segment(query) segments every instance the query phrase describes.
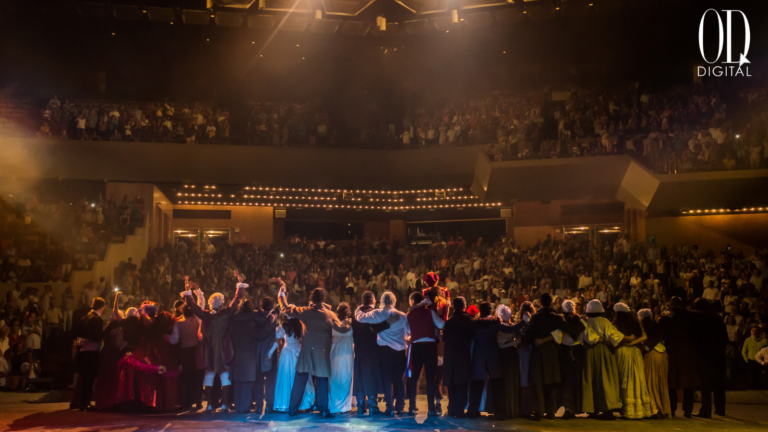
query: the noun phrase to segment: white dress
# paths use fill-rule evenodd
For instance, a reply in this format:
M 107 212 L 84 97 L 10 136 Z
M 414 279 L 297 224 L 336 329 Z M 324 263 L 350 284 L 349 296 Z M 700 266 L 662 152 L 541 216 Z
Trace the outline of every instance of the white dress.
M 331 413 L 341 413 L 351 411 L 353 402 L 352 397 L 353 372 L 354 368 L 353 331 L 342 334 L 332 330 L 332 347 L 330 355 L 331 363 L 331 376 L 329 380 L 330 396 L 329 408 Z
M 282 326 L 279 326 L 276 333 L 276 340 L 285 339 L 285 344 L 280 355 L 277 375 L 274 405 L 274 410 L 284 412 L 289 411 L 290 397 L 296 371 L 296 366 L 301 346 L 300 340 L 294 337 L 287 337 L 285 331 Z M 302 402 L 299 409 L 304 410 L 311 408 L 314 404 L 315 394 L 311 378 L 307 383 Z

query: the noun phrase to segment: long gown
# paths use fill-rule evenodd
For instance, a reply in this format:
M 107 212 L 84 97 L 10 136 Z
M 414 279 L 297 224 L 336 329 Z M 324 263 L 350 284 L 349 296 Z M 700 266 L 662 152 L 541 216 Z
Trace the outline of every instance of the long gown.
M 613 352 L 616 346 L 620 343 L 624 336 L 611 322 L 602 317 L 591 317 L 586 320 L 587 329 L 584 336 L 586 340 L 584 351 L 584 360 L 582 374 L 582 408 L 585 413 L 605 413 L 622 407 L 622 401 L 619 394 L 619 371 L 616 356 Z M 601 338 L 611 344 L 613 349 L 604 344 L 596 341 Z
M 117 399 L 117 392 L 120 385 L 120 378 L 116 371 L 118 363 L 123 356 L 122 352 L 117 341 L 123 339 L 122 321 L 113 321 L 105 328 L 105 334 L 109 336 L 104 338 L 104 345 L 99 356 L 99 363 L 95 388 L 95 407 L 100 410 L 111 408 L 119 402 Z
M 352 392 L 354 361 L 353 336 L 352 330 L 343 334 L 332 330 L 332 346 L 330 355 L 331 361 L 331 368 L 332 374 L 329 380 L 330 394 L 330 399 L 329 406 L 331 413 L 341 413 L 351 411 L 352 407 Z
M 646 378 L 642 352 L 638 346 L 623 346 L 618 348 L 616 356 L 619 369 L 620 385 L 620 394 L 623 405 L 621 409 L 622 416 L 629 419 L 641 419 L 651 416 L 650 399 Z
M 178 404 L 178 386 L 179 362 L 173 346 L 164 337 L 172 332 L 174 320 L 168 312 L 161 312 L 151 320 L 145 317 L 141 318 L 143 326 L 143 337 L 130 356 L 126 355 L 118 364 L 117 369 L 120 380 L 117 396 L 117 403 L 132 401 L 164 411 L 174 409 Z M 159 373 L 159 366 L 165 367 L 166 373 Z
M 278 326 L 276 333 L 276 340 L 285 339 L 285 344 L 280 355 L 278 367 L 275 393 L 274 410 L 283 412 L 287 412 L 289 408 L 291 391 L 295 377 L 296 367 L 301 346 L 301 340 L 294 337 L 287 337 L 285 331 L 282 326 Z M 314 405 L 315 393 L 311 378 L 307 383 L 302 402 L 299 409 L 303 410 L 309 409 Z

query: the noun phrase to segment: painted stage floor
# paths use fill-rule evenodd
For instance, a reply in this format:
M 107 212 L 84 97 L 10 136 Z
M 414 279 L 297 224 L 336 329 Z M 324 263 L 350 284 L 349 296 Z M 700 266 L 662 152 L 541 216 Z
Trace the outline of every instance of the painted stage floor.
M 115 412 L 81 412 L 68 410 L 68 403 L 31 404 L 23 400 L 34 400 L 40 395 L 1 393 L 0 398 L 0 431 L 66 431 L 89 432 L 103 431 L 120 432 L 147 431 L 190 431 L 219 432 L 223 431 L 326 432 L 432 431 L 437 432 L 468 431 L 545 431 L 560 430 L 583 431 L 624 431 L 637 432 L 650 430 L 654 432 L 679 431 L 739 431 L 768 430 L 768 402 L 768 394 L 758 394 L 757 398 L 727 405 L 727 417 L 715 417 L 709 420 L 683 418 L 680 410 L 674 419 L 634 421 L 630 420 L 603 421 L 580 418 L 569 420 L 542 420 L 538 422 L 519 419 L 499 422 L 484 418 L 474 420 L 443 417 L 426 417 L 426 400 L 422 397 L 419 403 L 420 410 L 416 417 L 358 417 L 355 412 L 337 415 L 335 419 L 322 420 L 315 414 L 303 414 L 293 417 L 283 414 L 260 415 L 188 413 L 130 414 Z

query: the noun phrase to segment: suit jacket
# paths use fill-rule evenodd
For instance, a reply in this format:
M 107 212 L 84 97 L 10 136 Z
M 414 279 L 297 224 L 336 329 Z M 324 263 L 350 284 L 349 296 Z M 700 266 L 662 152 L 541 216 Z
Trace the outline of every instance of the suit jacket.
M 473 316 L 465 311 L 457 311 L 447 320 L 443 329 L 444 353 L 444 382 L 446 386 L 457 384 L 465 384 L 472 381 L 472 342 L 474 331 L 474 327 L 472 326 Z
M 553 309 L 549 308 L 541 308 L 532 316 L 524 333 L 524 341 L 530 343 L 532 347 L 530 363 L 530 376 L 534 383 L 545 385 L 556 384 L 562 382 L 562 372 L 560 361 L 559 347 L 556 342 L 552 341 L 547 342 L 541 345 L 535 345 L 535 339 L 543 339 L 551 335 L 554 330 L 563 329 L 565 326 L 565 320 L 562 316 L 555 313 Z
M 725 324 L 718 314 L 714 313 L 703 313 L 699 312 L 691 314 L 696 318 L 696 329 L 695 334 L 697 337 L 696 346 L 698 350 L 701 368 L 701 376 L 703 383 L 710 385 L 720 385 L 724 384 L 726 376 L 726 348 L 729 342 L 727 329 Z
M 242 313 L 233 315 L 232 320 L 233 324 L 230 330 L 230 336 L 234 353 L 233 370 L 230 377 L 234 381 L 249 382 L 256 381 L 256 374 L 261 359 L 259 351 L 260 342 L 266 340 L 270 327 L 274 335 L 274 314 L 265 315 L 259 311 L 249 313 Z M 274 342 L 274 337 L 268 341 L 271 346 Z
M 81 319 L 79 323 L 77 336 L 81 338 L 87 339 L 95 343 L 101 343 L 104 337 L 103 324 L 103 320 L 99 315 L 92 311 Z
M 286 298 L 278 295 L 278 302 L 283 312 L 289 316 L 297 318 L 305 325 L 306 331 L 302 339 L 302 345 L 297 362 L 296 371 L 302 373 L 307 373 L 316 377 L 331 377 L 330 353 L 332 345 L 332 329 L 342 334 L 351 330 L 350 326 L 341 324 L 335 313 L 330 310 L 330 306 L 320 303 L 314 303 L 306 307 L 298 307 L 287 303 Z
M 359 322 L 353 315 L 351 327 L 353 332 L 354 348 L 354 367 L 353 396 L 360 392 L 364 395 L 375 395 L 383 392 L 383 386 L 381 380 L 381 373 L 379 352 L 379 348 L 377 342 L 377 334 L 382 331 L 388 329 L 389 325 L 387 321 L 376 324 L 368 324 Z M 372 310 L 372 306 L 361 306 L 357 309 L 364 313 Z
M 515 325 L 503 324 L 499 319 L 493 316 L 475 319 L 471 323 L 473 330 L 472 371 L 472 380 L 485 380 L 487 376 L 491 378 L 498 378 L 502 377 L 502 371 L 497 336 L 499 332 L 510 334 L 516 333 L 522 330 L 527 324 L 523 321 Z
M 673 309 L 669 312 L 664 314 L 659 320 L 667 351 L 669 364 L 668 371 L 668 384 L 671 389 L 699 388 L 701 382 L 699 356 L 695 344 L 695 317 L 692 312 L 682 309 Z
M 223 307 L 216 311 L 202 310 L 194 301 L 191 296 L 185 296 L 186 303 L 192 311 L 202 322 L 201 327 L 201 331 L 203 335 L 202 350 L 205 363 L 205 371 L 218 373 L 229 372 L 232 366 L 234 353 L 230 336 L 230 327 L 231 317 L 235 311 L 235 304 L 241 299 L 244 294 L 239 293 L 232 301 L 229 307 Z

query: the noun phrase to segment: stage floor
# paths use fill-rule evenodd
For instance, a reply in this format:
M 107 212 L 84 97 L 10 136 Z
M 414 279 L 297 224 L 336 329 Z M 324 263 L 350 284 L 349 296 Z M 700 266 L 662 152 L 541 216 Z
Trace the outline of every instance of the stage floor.
M 620 431 L 643 432 L 651 428 L 656 432 L 688 430 L 694 431 L 739 431 L 768 430 L 768 404 L 759 401 L 768 399 L 768 393 L 758 394 L 747 403 L 729 404 L 727 408 L 728 417 L 716 417 L 711 420 L 683 419 L 680 410 L 677 418 L 665 420 L 645 420 L 641 421 L 619 420 L 609 422 L 579 418 L 567 421 L 561 420 L 535 422 L 521 419 L 499 422 L 484 419 L 470 420 L 466 419 L 458 420 L 446 417 L 432 418 L 426 417 L 426 400 L 421 396 L 419 403 L 420 413 L 414 418 L 358 417 L 354 412 L 338 415 L 333 420 L 320 420 L 316 414 L 304 414 L 293 417 L 283 414 L 259 416 L 255 415 L 170 413 L 136 415 L 111 412 L 82 413 L 78 411 L 69 411 L 67 403 L 30 404 L 23 401 L 38 399 L 39 394 L 0 393 L 0 431 L 76 431 L 80 432 L 111 431 L 117 432 L 150 431 L 213 431 L 348 432 L 405 431 L 497 431 L 501 430 L 530 431 L 570 430 L 575 431 Z

